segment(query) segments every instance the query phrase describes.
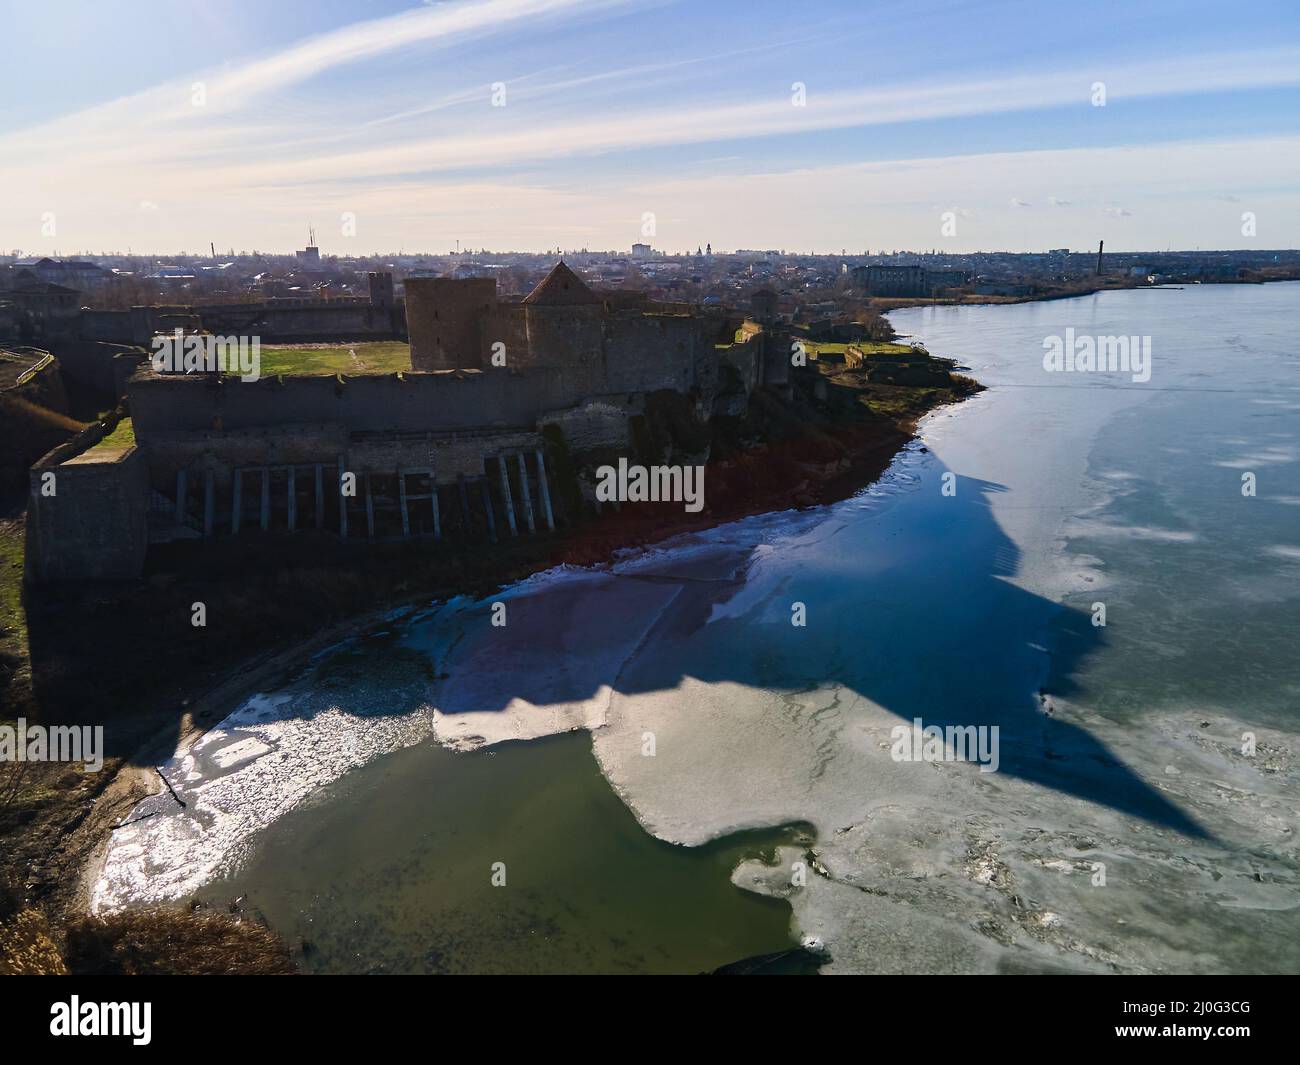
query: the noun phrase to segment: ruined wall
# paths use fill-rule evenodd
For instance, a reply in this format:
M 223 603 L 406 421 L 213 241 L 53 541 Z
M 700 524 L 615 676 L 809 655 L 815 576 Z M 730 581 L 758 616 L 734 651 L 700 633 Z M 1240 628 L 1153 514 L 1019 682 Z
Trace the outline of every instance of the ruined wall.
M 558 426 L 567 445 L 576 458 L 588 453 L 609 450 L 626 450 L 633 446 L 629 417 L 642 412 L 642 404 L 630 406 L 597 399 L 566 410 L 553 412 L 544 416 L 541 424 Z

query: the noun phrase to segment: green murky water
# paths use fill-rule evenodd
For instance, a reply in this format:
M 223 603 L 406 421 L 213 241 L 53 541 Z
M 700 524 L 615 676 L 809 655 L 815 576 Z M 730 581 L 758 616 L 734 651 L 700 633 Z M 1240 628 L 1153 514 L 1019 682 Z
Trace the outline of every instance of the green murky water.
M 602 777 L 592 754 L 590 736 L 585 731 L 464 754 L 426 743 L 379 759 L 329 786 L 255 838 L 248 873 L 210 884 L 200 895 L 218 907 L 243 894 L 247 910 L 259 912 L 301 951 L 307 972 L 430 973 L 686 973 L 706 971 L 751 956 L 793 948 L 788 904 L 740 890 L 729 881 L 732 869 L 747 856 L 774 858 L 775 845 L 810 836 L 798 827 L 739 834 L 701 848 L 684 848 L 661 842 L 645 832 Z M 503 867 L 505 884 L 494 886 L 494 870 Z

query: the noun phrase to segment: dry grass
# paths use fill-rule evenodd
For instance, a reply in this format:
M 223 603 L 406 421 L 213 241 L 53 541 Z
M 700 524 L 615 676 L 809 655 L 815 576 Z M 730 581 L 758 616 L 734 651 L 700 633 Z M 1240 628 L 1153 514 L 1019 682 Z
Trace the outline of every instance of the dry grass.
M 88 916 L 72 921 L 65 931 L 64 959 L 68 972 L 75 974 L 108 975 L 226 975 L 243 974 L 288 975 L 296 971 L 289 949 L 280 937 L 262 925 L 222 914 L 164 910 L 125 912 L 102 917 Z
M 27 907 L 0 923 L 0 975 L 64 975 L 67 971 L 53 931 L 44 914 L 36 908 Z
M 0 975 L 178 975 L 291 974 L 297 971 L 290 950 L 281 938 L 270 929 L 245 918 L 216 913 L 165 909 L 130 911 L 104 916 L 80 916 L 63 925 L 51 920 L 44 910 L 27 903 L 9 882 L 0 880 Z

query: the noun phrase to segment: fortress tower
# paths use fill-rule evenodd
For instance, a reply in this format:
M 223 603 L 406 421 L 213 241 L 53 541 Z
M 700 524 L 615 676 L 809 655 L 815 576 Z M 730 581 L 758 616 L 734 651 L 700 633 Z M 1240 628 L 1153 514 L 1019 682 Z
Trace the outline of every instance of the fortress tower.
M 453 279 L 448 278 L 408 278 L 405 282 L 405 303 L 412 367 L 417 370 L 473 369 L 484 366 L 485 323 L 497 310 L 496 282 L 494 278 Z
M 392 308 L 394 301 L 394 282 L 392 272 L 369 272 L 368 277 L 370 301 L 373 307 Z
M 603 299 L 561 260 L 523 301 L 526 343 L 525 364 L 541 364 L 563 367 L 569 380 L 588 394 L 604 392 L 605 374 L 606 308 Z

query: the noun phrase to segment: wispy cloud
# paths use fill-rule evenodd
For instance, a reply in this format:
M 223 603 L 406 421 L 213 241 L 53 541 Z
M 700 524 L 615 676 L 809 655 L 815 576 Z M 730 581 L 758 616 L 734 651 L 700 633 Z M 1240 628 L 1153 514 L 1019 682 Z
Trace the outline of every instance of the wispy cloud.
M 499 34 L 524 21 L 534 21 L 555 15 L 590 14 L 599 9 L 618 6 L 627 0 L 476 0 L 465 2 L 426 7 L 387 17 L 358 23 L 314 37 L 271 56 L 256 60 L 214 79 L 210 88 L 214 105 L 221 108 L 235 108 L 258 96 L 323 74 L 334 68 L 373 59 L 403 49 L 456 42 L 483 35 Z
M 766 41 L 639 58 L 643 40 L 594 62 L 583 46 L 544 49 L 548 62 L 525 64 L 534 37 L 567 44 L 583 21 L 634 14 L 646 5 L 619 0 L 484 0 L 426 7 L 325 32 L 268 55 L 155 87 L 0 139 L 8 194 L 0 204 L 0 227 L 7 243 L 31 247 L 39 215 L 56 210 L 64 221 L 62 243 L 88 247 L 92 242 L 198 244 L 214 232 L 277 235 L 307 212 L 361 211 L 365 247 L 379 247 L 418 224 L 497 232 L 530 230 L 550 222 L 568 234 L 598 232 L 646 209 L 631 202 L 652 192 L 619 169 L 624 157 L 641 160 L 632 172 L 661 174 L 648 152 L 666 160 L 695 145 L 696 194 L 713 196 L 711 178 L 754 197 L 799 173 L 803 188 L 759 217 L 767 227 L 778 210 L 783 231 L 832 229 L 837 195 L 874 213 L 853 188 L 836 183 L 848 172 L 872 184 L 878 204 L 961 203 L 962 233 L 1018 213 L 1018 226 L 1088 225 L 1094 219 L 1161 218 L 1162 211 L 1105 166 L 1126 166 L 1135 157 L 1107 148 L 955 156 L 938 143 L 933 160 L 896 160 L 853 170 L 824 165 L 773 174 L 767 164 L 775 153 L 802 160 L 808 135 L 1076 108 L 1081 116 L 1101 120 L 1089 102 L 1092 83 L 1105 81 L 1108 102 L 1300 86 L 1300 47 L 1151 58 L 1147 61 L 1014 70 L 1000 76 L 953 75 L 878 88 L 809 83 L 806 106 L 794 106 L 786 87 L 793 78 L 758 56 L 790 43 Z M 1233 179 L 1216 164 L 1188 174 L 1170 165 L 1148 168 L 1145 190 L 1200 184 L 1182 198 L 1250 195 L 1269 174 L 1274 188 L 1288 188 L 1288 178 L 1273 165 L 1240 165 Z M 509 88 L 509 107 L 490 106 L 490 85 L 477 67 L 461 86 L 450 76 L 425 86 L 413 59 L 433 58 L 443 74 L 490 40 Z M 982 176 L 978 193 L 948 166 L 950 156 Z M 1202 159 L 1198 148 L 1171 146 L 1167 158 Z M 1009 157 L 1028 168 L 1023 179 L 999 169 Z M 1294 141 L 1259 138 L 1249 144 L 1280 143 L 1294 161 Z M 684 196 L 685 184 L 665 183 L 656 194 Z M 661 218 L 694 216 L 689 205 L 661 213 Z M 1026 211 L 1040 203 L 1079 211 Z M 202 105 L 193 103 L 194 81 L 202 83 Z M 926 174 L 924 199 L 913 179 Z M 735 213 L 719 196 L 723 218 Z M 553 212 L 537 222 L 529 211 Z

